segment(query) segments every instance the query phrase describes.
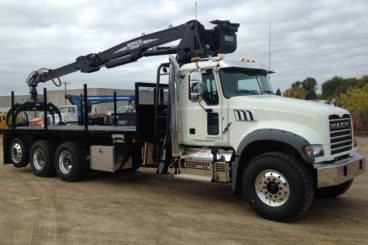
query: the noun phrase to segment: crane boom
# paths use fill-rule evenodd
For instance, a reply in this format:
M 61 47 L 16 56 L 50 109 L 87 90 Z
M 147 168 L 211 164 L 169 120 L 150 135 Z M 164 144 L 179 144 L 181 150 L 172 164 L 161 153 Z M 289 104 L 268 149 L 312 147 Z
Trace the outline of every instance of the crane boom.
M 142 57 L 170 54 L 177 54 L 176 58 L 179 64 L 184 64 L 190 62 L 192 57 L 196 56 L 203 57 L 217 56 L 220 53 L 226 54 L 235 51 L 237 45 L 236 38 L 236 33 L 240 24 L 231 23 L 228 21 L 221 21 L 217 20 L 209 22 L 216 26 L 212 29 L 208 30 L 199 22 L 194 19 L 183 24 L 163 30 L 149 34 L 143 34 L 141 36 L 119 44 L 104 51 L 97 53 L 93 53 L 78 57 L 75 62 L 60 67 L 55 69 L 42 69 L 32 72 L 26 81 L 30 89 L 31 100 L 37 101 L 37 92 L 36 88 L 39 83 L 47 82 L 77 71 L 85 73 L 89 73 L 97 71 L 102 67 L 111 68 L 133 62 Z M 161 47 L 160 45 L 166 44 L 177 40 L 181 40 L 177 46 Z

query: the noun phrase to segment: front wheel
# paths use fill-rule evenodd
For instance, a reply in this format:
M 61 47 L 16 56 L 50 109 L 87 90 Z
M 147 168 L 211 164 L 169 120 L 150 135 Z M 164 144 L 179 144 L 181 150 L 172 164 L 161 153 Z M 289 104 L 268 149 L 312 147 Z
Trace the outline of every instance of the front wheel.
M 276 220 L 288 220 L 297 218 L 303 215 L 310 207 L 314 198 L 314 187 L 312 175 L 308 170 L 305 165 L 290 155 L 279 152 L 271 152 L 262 154 L 256 157 L 248 164 L 244 170 L 242 178 L 242 190 L 249 203 L 256 212 L 267 219 Z
M 329 198 L 331 199 L 336 198 L 346 192 L 351 186 L 353 182 L 353 179 L 350 180 L 345 182 L 339 185 L 326 187 L 320 188 L 316 190 L 316 197 L 321 198 Z

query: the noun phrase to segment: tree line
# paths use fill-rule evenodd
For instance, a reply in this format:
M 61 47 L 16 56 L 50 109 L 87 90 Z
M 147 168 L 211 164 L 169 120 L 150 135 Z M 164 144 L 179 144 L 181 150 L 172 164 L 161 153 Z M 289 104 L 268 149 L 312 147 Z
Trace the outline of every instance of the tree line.
M 324 100 L 328 103 L 332 103 L 347 109 L 349 110 L 354 118 L 361 118 L 368 119 L 368 75 L 365 75 L 360 78 L 344 78 L 336 76 L 322 83 L 321 89 L 322 93 L 321 94 L 317 93 L 318 84 L 315 78 L 308 77 L 302 81 L 297 81 L 291 84 L 291 87 L 284 91 L 283 96 L 308 100 Z

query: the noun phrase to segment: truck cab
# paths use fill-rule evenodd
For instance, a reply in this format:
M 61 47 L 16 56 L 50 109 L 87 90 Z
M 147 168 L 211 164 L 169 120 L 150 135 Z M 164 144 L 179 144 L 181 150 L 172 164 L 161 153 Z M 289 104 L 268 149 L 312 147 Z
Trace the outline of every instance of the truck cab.
M 74 123 L 78 122 L 78 113 L 79 113 L 76 105 L 68 105 L 64 106 L 59 106 L 58 108 L 60 112 L 62 119 L 63 122 L 65 123 L 69 123 L 74 122 Z M 59 117 L 54 118 L 57 120 L 58 118 Z M 57 124 L 57 121 L 56 122 Z
M 117 126 L 118 125 L 134 126 L 135 124 L 135 110 L 133 106 L 129 105 L 122 105 L 124 106 L 119 106 L 116 111 Z M 113 111 L 110 111 L 106 113 L 106 115 L 104 121 L 106 125 L 113 125 L 114 123 L 114 115 L 115 115 Z
M 178 72 L 176 85 L 177 125 L 180 161 L 180 173 L 175 177 L 221 182 L 231 182 L 234 193 L 242 193 L 249 197 L 250 202 L 260 214 L 266 217 L 280 217 L 280 210 L 285 209 L 286 200 L 292 199 L 290 192 L 293 188 L 299 188 L 304 194 L 302 203 L 307 204 L 311 198 L 308 194 L 314 192 L 322 196 L 338 196 L 347 190 L 355 177 L 365 171 L 365 157 L 356 153 L 357 147 L 353 132 L 351 115 L 347 110 L 333 106 L 310 101 L 287 98 L 274 95 L 270 81 L 270 71 L 250 60 L 233 62 L 218 58 L 183 65 Z M 287 172 L 297 175 L 296 180 L 292 175 L 287 176 Z
M 227 147 L 232 147 L 239 144 L 239 129 L 245 133 L 258 122 L 255 108 L 250 103 L 269 97 L 274 97 L 268 74 L 271 72 L 252 63 L 242 62 L 226 62 L 222 60 L 214 61 L 197 62 L 199 69 L 191 64 L 185 65 L 180 69 L 183 79 L 190 82 L 181 82 L 178 87 L 180 92 L 178 106 L 182 126 L 181 139 L 183 144 L 220 146 Z
M 64 123 L 77 123 L 78 121 L 78 109 L 76 105 L 67 105 L 65 106 L 59 106 L 58 108 L 60 112 L 61 117 L 61 122 Z M 34 127 L 42 127 L 44 124 L 44 113 L 40 112 L 38 117 L 31 119 L 29 123 L 29 126 Z M 49 125 L 54 124 L 59 124 L 60 122 L 60 118 L 57 116 L 52 117 L 52 115 L 48 114 L 47 116 L 47 120 Z

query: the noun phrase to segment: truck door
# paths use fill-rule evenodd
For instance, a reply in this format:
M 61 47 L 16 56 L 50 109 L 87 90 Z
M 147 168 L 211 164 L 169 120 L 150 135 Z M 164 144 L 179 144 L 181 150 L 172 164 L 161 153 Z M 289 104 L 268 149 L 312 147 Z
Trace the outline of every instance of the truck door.
M 188 84 L 189 95 L 187 99 L 185 116 L 186 128 L 186 137 L 191 140 L 210 141 L 215 139 L 222 140 L 222 101 L 220 98 L 218 91 L 218 85 L 215 78 L 215 75 L 212 69 L 208 69 L 200 72 L 195 71 L 190 74 Z
M 77 106 L 73 105 L 69 107 L 68 120 L 68 121 L 73 122 L 77 122 L 78 120 L 77 116 L 76 107 Z

